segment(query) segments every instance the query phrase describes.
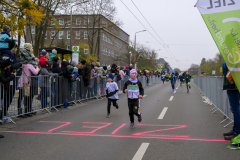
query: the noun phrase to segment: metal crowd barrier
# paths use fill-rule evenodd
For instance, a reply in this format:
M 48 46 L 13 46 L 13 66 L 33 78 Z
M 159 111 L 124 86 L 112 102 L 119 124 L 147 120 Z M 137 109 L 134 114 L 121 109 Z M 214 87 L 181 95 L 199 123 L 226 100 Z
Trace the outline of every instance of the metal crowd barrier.
M 231 121 L 226 125 L 223 127 L 226 127 L 232 123 L 234 122 L 233 119 L 233 115 L 230 110 L 230 106 L 229 101 L 227 94 L 228 93 L 224 90 L 222 90 L 223 82 L 223 77 L 219 77 L 201 76 L 194 76 L 194 83 L 197 87 L 202 95 L 202 97 L 206 105 L 212 105 L 215 107 L 209 111 L 213 112 L 211 113 L 216 113 L 214 112 L 219 111 L 226 117 L 221 123 L 220 121 L 221 124 L 227 120 Z
M 40 111 L 46 113 L 50 113 L 54 110 L 58 111 L 57 108 L 64 105 L 65 101 L 68 103 L 81 103 L 86 100 L 95 99 L 100 99 L 106 95 L 105 90 L 106 83 L 106 79 L 101 79 L 100 77 L 93 79 L 88 86 L 84 85 L 82 76 L 78 77 L 79 79 L 74 82 L 70 82 L 69 79 L 60 76 L 54 77 L 39 75 L 41 76 L 33 76 L 29 77 L 25 76 L 17 76 L 13 81 L 8 84 L 0 84 L 0 123 L 9 122 L 15 123 L 12 118 L 16 117 L 20 117 L 27 116 L 35 114 Z M 157 76 L 150 76 L 147 85 L 147 80 L 146 76 L 139 76 L 138 78 L 142 83 L 143 86 L 152 85 L 160 82 L 161 78 Z M 115 75 L 114 80 L 118 85 L 120 94 L 123 91 L 124 85 L 129 79 L 129 76 L 123 76 L 125 77 L 118 82 Z

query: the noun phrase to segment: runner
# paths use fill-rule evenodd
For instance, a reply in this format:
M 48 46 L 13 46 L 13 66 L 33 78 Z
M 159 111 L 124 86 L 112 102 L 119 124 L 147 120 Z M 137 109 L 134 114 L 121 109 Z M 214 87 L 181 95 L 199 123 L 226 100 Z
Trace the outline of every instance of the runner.
M 188 71 L 186 71 L 185 82 L 186 80 L 187 93 L 189 93 L 189 89 L 191 89 L 190 83 L 191 77 L 192 76 L 190 76 Z
M 137 78 L 137 71 L 136 69 L 132 69 L 130 72 L 130 76 L 131 78 L 125 83 L 123 91 L 125 92 L 123 93 L 127 93 L 128 99 L 129 114 L 130 118 L 130 127 L 133 128 L 134 128 L 134 114 L 138 117 L 138 121 L 141 122 L 142 120 L 142 115 L 139 110 L 139 99 L 142 99 L 144 94 L 144 90 L 142 86 L 142 84 Z
M 182 73 L 179 77 L 180 81 L 180 85 L 181 87 L 184 82 L 184 77 Z
M 175 85 L 177 78 L 173 70 L 172 73 L 169 79 L 171 80 L 171 83 L 173 91 L 173 92 L 177 91 L 175 89 Z
M 165 78 L 166 76 L 164 72 L 161 76 L 161 79 L 163 82 L 164 85 Z
M 113 103 L 113 106 L 116 107 L 117 110 L 119 107 L 118 103 L 117 102 L 118 98 L 119 100 L 118 95 L 118 93 L 117 93 L 119 89 L 118 90 L 118 86 L 116 82 L 113 82 L 113 78 L 114 78 L 112 74 L 109 74 L 107 78 L 106 91 L 107 96 L 106 96 L 108 99 L 107 114 L 107 118 L 110 118 L 110 113 L 111 103 Z

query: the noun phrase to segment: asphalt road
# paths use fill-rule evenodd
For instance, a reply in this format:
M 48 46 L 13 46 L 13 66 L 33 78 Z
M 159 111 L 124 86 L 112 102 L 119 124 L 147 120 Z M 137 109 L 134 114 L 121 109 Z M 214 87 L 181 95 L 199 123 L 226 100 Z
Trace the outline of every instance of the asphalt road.
M 70 109 L 66 112 L 62 112 L 27 123 L 19 123 L 11 129 L 4 129 L 3 133 L 6 137 L 0 140 L 0 160 L 100 160 L 161 160 L 216 160 L 239 159 L 239 153 L 235 150 L 228 150 L 226 147 L 231 143 L 228 141 L 224 141 L 222 133 L 230 130 L 232 126 L 223 129 L 224 124 L 218 123 L 223 120 L 223 116 L 219 111 L 214 114 L 208 111 L 212 108 L 204 104 L 196 87 L 192 85 L 189 95 L 186 90 L 185 85 L 178 88 L 176 93 L 172 93 L 170 83 L 153 85 L 145 88 L 145 96 L 141 103 L 141 110 L 143 117 L 142 123 L 137 123 L 137 117 L 135 117 L 135 123 L 136 125 L 134 129 L 129 128 L 129 119 L 126 95 L 120 95 L 118 102 L 120 106 L 118 110 L 112 107 L 111 112 L 111 118 L 106 118 L 107 110 L 107 99 L 96 100 L 92 103 L 74 109 Z

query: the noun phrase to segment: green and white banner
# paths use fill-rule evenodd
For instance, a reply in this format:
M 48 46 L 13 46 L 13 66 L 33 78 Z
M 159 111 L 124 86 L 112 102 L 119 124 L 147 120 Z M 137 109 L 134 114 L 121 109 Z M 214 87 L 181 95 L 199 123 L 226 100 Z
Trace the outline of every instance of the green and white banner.
M 79 59 L 79 46 L 72 46 L 72 61 L 75 61 L 78 65 Z
M 196 4 L 214 40 L 230 71 L 237 86 L 240 92 L 240 0 L 198 0 L 197 4 Z

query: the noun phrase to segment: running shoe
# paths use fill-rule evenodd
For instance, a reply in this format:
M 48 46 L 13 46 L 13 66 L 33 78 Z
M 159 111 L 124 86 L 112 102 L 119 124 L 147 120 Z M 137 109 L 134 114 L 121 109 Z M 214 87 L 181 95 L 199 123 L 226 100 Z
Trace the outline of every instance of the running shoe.
M 118 103 L 115 107 L 117 110 L 119 107 Z
M 138 122 L 142 122 L 142 114 L 140 112 L 140 115 L 138 117 Z
M 106 117 L 109 118 L 112 116 L 108 113 Z
M 234 135 L 234 131 L 232 130 L 226 133 L 223 133 L 223 136 L 229 136 Z
M 130 128 L 134 128 L 134 123 L 132 122 L 131 121 Z

